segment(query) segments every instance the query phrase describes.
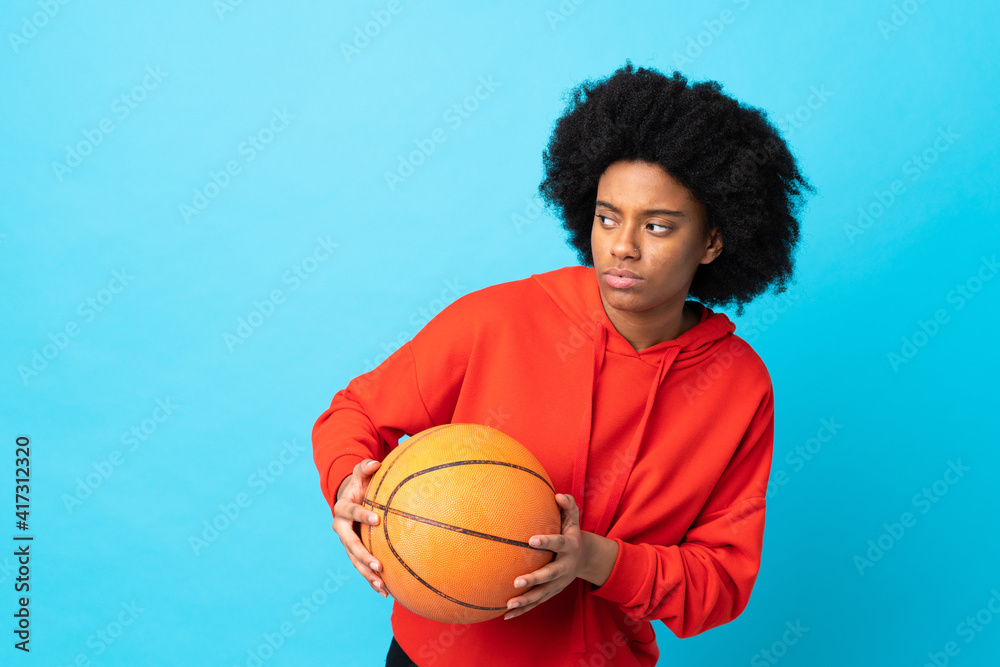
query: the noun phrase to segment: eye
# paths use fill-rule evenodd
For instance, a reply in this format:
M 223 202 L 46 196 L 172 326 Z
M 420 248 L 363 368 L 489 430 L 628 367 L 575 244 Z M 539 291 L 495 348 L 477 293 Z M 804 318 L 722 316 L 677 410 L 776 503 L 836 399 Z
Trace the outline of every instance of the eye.
M 599 214 L 596 216 L 599 221 L 601 221 L 601 225 L 606 224 L 603 221 L 611 219 L 606 216 L 604 216 Z
M 661 228 L 662 232 L 667 232 L 671 230 L 672 228 L 668 226 L 656 223 L 650 223 L 648 224 L 652 226 Z

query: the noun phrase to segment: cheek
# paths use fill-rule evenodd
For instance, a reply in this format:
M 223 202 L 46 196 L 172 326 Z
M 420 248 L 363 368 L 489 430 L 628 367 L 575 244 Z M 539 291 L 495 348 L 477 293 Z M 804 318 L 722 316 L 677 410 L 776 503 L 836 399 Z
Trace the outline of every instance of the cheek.
M 602 241 L 601 235 L 596 232 L 598 231 L 595 227 L 591 227 L 590 242 L 592 254 L 595 256 L 601 256 L 604 252 L 604 247 Z
M 687 278 L 687 267 L 691 262 L 691 258 L 683 256 L 678 253 L 666 253 L 657 257 L 656 260 L 654 273 L 655 277 L 654 282 L 658 285 L 666 287 L 675 287 L 683 283 Z

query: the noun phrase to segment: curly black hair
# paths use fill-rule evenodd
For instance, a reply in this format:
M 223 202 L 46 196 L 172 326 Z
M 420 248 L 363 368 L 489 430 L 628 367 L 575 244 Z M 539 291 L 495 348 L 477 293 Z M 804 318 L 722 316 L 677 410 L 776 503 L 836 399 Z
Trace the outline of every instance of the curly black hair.
M 606 79 L 584 81 L 566 94 L 571 98 L 563 115 L 558 119 L 543 157 L 545 176 L 538 189 L 544 203 L 560 217 L 582 264 L 593 267 L 591 240 L 598 181 L 608 166 L 621 160 L 656 163 L 688 189 L 705 206 L 708 230 L 717 229 L 726 249 L 713 263 L 699 265 L 688 293 L 710 307 L 736 304 L 740 316 L 746 304 L 775 284 L 777 294 L 784 291 L 793 271 L 792 254 L 799 239 L 798 214 L 806 192 L 816 191 L 798 169 L 793 155 L 763 110 L 743 104 L 723 93 L 721 84 L 710 80 L 689 85 L 687 78 L 675 70 L 670 78 L 653 68 L 634 68 L 630 60 Z

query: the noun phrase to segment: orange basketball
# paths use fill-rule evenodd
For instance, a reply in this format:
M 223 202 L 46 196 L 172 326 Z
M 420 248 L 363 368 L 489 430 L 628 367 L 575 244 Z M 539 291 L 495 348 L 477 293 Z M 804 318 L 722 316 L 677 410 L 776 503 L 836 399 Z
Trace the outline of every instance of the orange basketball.
M 363 506 L 379 515 L 378 526 L 361 525 L 363 545 L 382 563 L 380 575 L 388 592 L 404 607 L 426 618 L 445 623 L 475 623 L 503 615 L 508 600 L 528 590 L 513 588 L 515 577 L 537 570 L 554 559 L 554 552 L 528 546 L 531 535 L 561 533 L 561 516 L 552 484 L 541 464 L 523 445 L 499 430 L 480 424 L 447 424 L 426 429 L 402 442 L 387 456 L 369 482 Z

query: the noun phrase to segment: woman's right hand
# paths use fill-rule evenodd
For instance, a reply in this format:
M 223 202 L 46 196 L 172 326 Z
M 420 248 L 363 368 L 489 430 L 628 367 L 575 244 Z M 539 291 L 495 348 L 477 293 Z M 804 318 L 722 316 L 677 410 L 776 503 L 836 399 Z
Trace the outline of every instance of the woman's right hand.
M 380 460 L 366 459 L 355 466 L 353 474 L 344 479 L 338 490 L 338 496 L 334 506 L 334 515 L 333 528 L 346 550 L 353 565 L 377 592 L 387 598 L 387 593 L 384 584 L 378 574 L 382 567 L 365 547 L 354 527 L 354 522 L 359 522 L 374 526 L 378 524 L 378 515 L 364 508 L 362 504 L 371 477 L 380 465 Z

